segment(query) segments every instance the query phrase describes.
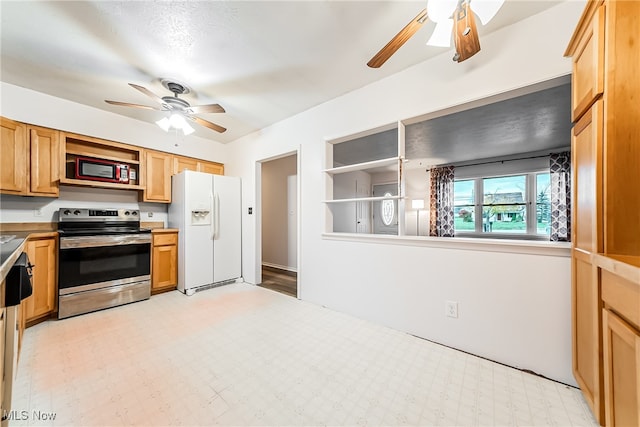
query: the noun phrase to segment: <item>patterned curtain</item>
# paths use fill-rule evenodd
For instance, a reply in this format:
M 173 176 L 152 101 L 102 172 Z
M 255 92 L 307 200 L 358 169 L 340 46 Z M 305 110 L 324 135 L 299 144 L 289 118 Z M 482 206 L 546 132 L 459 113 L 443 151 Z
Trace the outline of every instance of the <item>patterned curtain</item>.
M 571 161 L 569 152 L 563 152 L 550 154 L 550 165 L 551 187 L 550 191 L 551 203 L 551 220 L 550 241 L 570 241 L 571 227 Z
M 447 237 L 454 237 L 454 166 L 444 166 L 446 167 L 432 168 L 430 172 L 430 236 Z

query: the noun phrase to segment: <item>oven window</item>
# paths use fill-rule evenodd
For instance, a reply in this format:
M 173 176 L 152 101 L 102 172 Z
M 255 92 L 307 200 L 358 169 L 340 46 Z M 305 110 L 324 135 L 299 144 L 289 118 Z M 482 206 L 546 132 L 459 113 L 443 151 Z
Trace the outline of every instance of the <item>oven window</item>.
M 59 261 L 59 288 L 67 288 L 101 282 L 105 282 L 150 274 L 150 243 L 140 244 L 120 245 L 104 247 L 61 249 Z

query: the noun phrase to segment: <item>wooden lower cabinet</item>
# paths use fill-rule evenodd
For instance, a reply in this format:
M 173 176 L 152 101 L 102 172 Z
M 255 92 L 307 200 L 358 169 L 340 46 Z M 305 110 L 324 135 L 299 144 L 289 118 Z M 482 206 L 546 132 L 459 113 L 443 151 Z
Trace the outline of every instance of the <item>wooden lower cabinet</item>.
M 57 237 L 30 237 L 26 244 L 25 250 L 30 261 L 34 266 L 32 279 L 33 293 L 20 304 L 24 312 L 24 322 L 28 324 L 49 318 L 55 312 L 56 308 L 57 274 Z
M 152 284 L 151 289 L 153 294 L 176 289 L 177 281 L 178 257 L 178 230 L 157 230 L 152 233 Z
M 597 266 L 592 265 L 589 254 L 574 248 L 573 253 L 572 307 L 573 360 L 573 372 L 586 400 L 597 419 L 602 420 L 604 409 L 601 403 L 602 381 L 601 365 L 602 361 L 601 308 L 602 306 Z
M 603 314 L 604 344 L 604 355 L 606 426 L 640 426 L 640 332 L 611 311 L 604 309 Z

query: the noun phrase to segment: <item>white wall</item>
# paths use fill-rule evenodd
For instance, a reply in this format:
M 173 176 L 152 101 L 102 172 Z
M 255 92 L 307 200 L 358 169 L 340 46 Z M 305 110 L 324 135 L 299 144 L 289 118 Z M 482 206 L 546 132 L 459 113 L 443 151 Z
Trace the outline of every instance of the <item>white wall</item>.
M 243 206 L 254 206 L 256 194 L 255 162 L 298 149 L 300 154 L 301 256 L 299 263 L 299 298 L 335 309 L 514 366 L 529 369 L 554 379 L 575 385 L 571 372 L 570 300 L 570 261 L 568 257 L 431 248 L 390 244 L 333 241 L 322 237 L 325 227 L 325 181 L 324 170 L 325 141 L 428 113 L 565 75 L 571 72 L 571 61 L 562 55 L 584 6 L 584 2 L 568 1 L 519 23 L 483 37 L 482 50 L 476 57 L 460 64 L 451 61 L 451 51 L 387 78 L 318 106 L 232 143 L 231 160 L 225 171 L 244 178 Z M 260 274 L 257 260 L 260 244 L 260 225 L 252 215 L 243 217 L 243 270 L 246 281 L 253 282 Z M 444 300 L 454 300 L 460 302 L 460 319 L 444 317 Z
M 157 150 L 200 158 L 225 163 L 229 160 L 228 147 L 215 141 L 194 136 L 180 137 L 165 133 L 152 122 L 143 122 L 13 85 L 0 82 L 0 115 L 18 121 L 115 141 Z M 61 207 L 80 207 L 99 206 L 117 208 L 133 208 L 142 210 L 142 221 L 164 221 L 166 226 L 167 212 L 167 205 L 155 203 L 138 203 L 138 191 L 109 190 L 79 187 L 61 186 L 60 197 L 56 199 L 40 197 L 29 198 L 6 195 L 0 195 L 0 222 L 46 222 L 57 221 L 56 212 Z M 34 216 L 35 209 L 42 210 L 42 216 Z
M 297 176 L 297 156 L 293 155 L 262 163 L 262 227 L 263 231 L 262 248 L 262 262 L 280 268 L 297 271 L 297 264 L 289 262 L 289 233 L 288 176 Z

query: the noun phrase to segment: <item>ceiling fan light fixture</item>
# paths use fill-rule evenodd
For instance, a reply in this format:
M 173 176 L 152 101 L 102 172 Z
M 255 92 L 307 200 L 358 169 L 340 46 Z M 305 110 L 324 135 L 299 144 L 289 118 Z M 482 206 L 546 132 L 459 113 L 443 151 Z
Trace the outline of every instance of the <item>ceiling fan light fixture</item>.
M 505 0 L 472 0 L 470 4 L 472 7 L 473 12 L 477 15 L 483 25 L 485 25 L 493 18 L 504 3 Z
M 171 126 L 169 119 L 170 118 L 165 117 L 164 118 L 155 122 L 158 126 L 166 132 L 168 132 Z
M 456 8 L 458 1 L 456 0 L 429 0 L 427 7 L 428 18 L 437 23 L 450 19 Z
M 195 131 L 193 127 L 192 127 L 186 122 L 185 122 L 182 128 L 182 131 L 184 135 L 189 135 L 193 133 Z
M 169 117 L 165 117 L 155 122 L 158 126 L 166 132 L 168 132 L 172 129 L 181 130 L 184 135 L 189 135 L 195 131 L 194 128 L 189 125 L 183 115 L 179 113 L 173 112 Z
M 427 45 L 433 46 L 444 47 L 450 47 L 451 43 L 451 39 L 452 31 L 454 23 L 453 19 L 446 19 L 437 23 L 433 33 L 427 42 Z

